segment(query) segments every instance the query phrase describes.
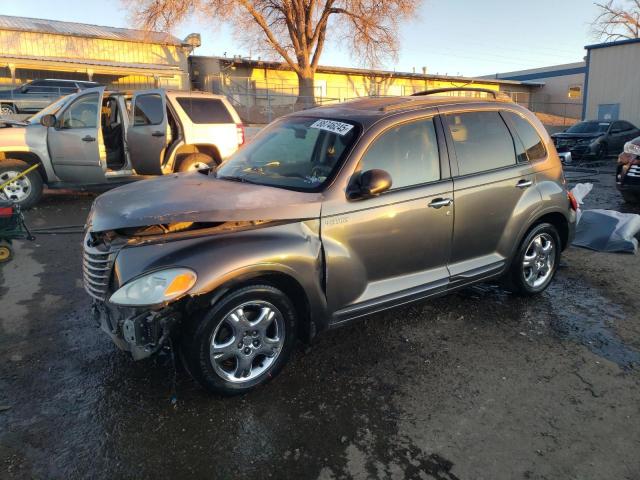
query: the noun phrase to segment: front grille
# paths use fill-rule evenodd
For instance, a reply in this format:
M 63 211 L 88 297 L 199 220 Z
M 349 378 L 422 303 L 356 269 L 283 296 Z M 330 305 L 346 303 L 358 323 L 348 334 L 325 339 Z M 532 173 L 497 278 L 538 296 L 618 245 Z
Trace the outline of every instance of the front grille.
M 83 257 L 83 277 L 85 290 L 93 297 L 104 302 L 108 290 L 114 256 L 114 252 L 100 250 L 97 248 L 89 246 L 85 239 Z
M 633 177 L 637 178 L 640 177 L 640 165 L 632 165 L 629 169 L 627 173 L 627 177 Z

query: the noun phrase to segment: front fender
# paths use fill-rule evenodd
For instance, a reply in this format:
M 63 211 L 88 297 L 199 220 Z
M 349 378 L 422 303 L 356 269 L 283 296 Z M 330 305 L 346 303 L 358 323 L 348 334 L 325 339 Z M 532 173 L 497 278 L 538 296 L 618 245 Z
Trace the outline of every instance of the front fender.
M 249 230 L 174 241 L 170 239 L 149 244 L 127 246 L 118 253 L 114 265 L 114 283 L 115 289 L 139 276 L 155 270 L 173 267 L 187 267 L 197 272 L 197 282 L 189 293 L 192 298 L 215 293 L 235 283 L 258 277 L 276 274 L 285 275 L 299 284 L 305 292 L 313 320 L 323 326 L 326 315 L 326 300 L 322 289 L 323 263 L 321 244 L 319 234 L 319 221 L 312 220 L 275 225 Z

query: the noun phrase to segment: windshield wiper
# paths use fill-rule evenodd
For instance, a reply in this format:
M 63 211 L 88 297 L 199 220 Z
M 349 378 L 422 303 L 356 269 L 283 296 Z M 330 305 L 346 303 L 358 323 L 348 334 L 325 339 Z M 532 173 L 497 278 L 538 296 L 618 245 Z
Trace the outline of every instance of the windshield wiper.
M 217 179 L 224 180 L 232 181 L 242 183 L 246 183 L 260 185 L 259 183 L 249 180 L 244 177 L 236 176 L 216 176 Z

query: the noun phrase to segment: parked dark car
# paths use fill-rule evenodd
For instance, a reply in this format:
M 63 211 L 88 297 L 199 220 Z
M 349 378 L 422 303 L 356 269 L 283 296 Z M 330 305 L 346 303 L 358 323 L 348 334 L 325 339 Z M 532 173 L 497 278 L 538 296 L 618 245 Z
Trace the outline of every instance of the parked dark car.
M 624 147 L 625 143 L 640 135 L 640 130 L 628 121 L 582 121 L 572 126 L 565 131 L 551 136 L 559 153 L 570 152 L 573 159 L 590 158 L 602 159 L 611 154 L 616 155 L 621 152 Z
M 417 96 L 364 99 L 290 114 L 273 123 L 216 169 L 166 176 L 115 189 L 96 198 L 88 219 L 84 247 L 84 285 L 94 300 L 95 318 L 112 340 L 136 359 L 151 356 L 169 342 L 180 347 L 189 372 L 208 390 L 225 394 L 243 393 L 271 379 L 282 369 L 298 339 L 309 341 L 318 333 L 383 310 L 455 291 L 471 284 L 499 278 L 512 291 L 522 295 L 537 295 L 549 286 L 559 265 L 561 251 L 572 243 L 577 205 L 567 190 L 560 161 L 546 130 L 532 112 L 488 90 L 496 99 L 433 95 L 429 90 Z
M 640 136 L 625 145 L 624 150 L 618 158 L 618 165 L 616 175 L 616 184 L 624 199 L 630 203 L 640 203 Z
M 15 89 L 9 90 L 0 90 L 0 115 L 7 115 L 19 113 L 32 113 L 40 111 L 59 97 L 77 92 L 86 89 L 102 86 L 96 82 L 55 79 L 45 79 L 43 80 L 35 80 Z

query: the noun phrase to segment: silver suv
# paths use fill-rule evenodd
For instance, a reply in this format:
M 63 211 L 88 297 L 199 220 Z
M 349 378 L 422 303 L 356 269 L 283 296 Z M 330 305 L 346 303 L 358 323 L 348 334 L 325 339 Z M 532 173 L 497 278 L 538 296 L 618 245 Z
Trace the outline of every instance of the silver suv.
M 5 121 L 5 128 L 0 128 L 0 184 L 10 182 L 0 193 L 0 198 L 9 199 L 26 208 L 38 203 L 44 184 L 51 188 L 102 188 L 177 171 L 186 171 L 216 165 L 235 152 L 244 141 L 244 128 L 238 115 L 226 98 L 214 94 L 158 90 L 137 91 L 132 94 L 107 91 L 103 87 L 83 90 L 79 93 L 61 98 L 24 122 Z M 33 165 L 40 166 L 21 178 L 16 177 Z
M 101 327 L 120 348 L 130 351 L 135 359 L 151 356 L 172 339 L 181 349 L 189 371 L 206 389 L 225 394 L 242 393 L 274 377 L 287 361 L 297 339 L 308 341 L 320 332 L 385 309 L 440 295 L 489 279 L 501 279 L 510 290 L 525 295 L 539 294 L 550 284 L 558 266 L 561 251 L 572 242 L 577 207 L 567 190 L 560 161 L 551 139 L 531 112 L 496 95 L 496 99 L 435 95 L 429 91 L 419 96 L 367 99 L 304 111 L 277 120 L 216 170 L 169 176 L 113 190 L 97 198 L 88 219 L 84 248 L 84 278 L 86 291 L 94 298 L 94 312 Z

